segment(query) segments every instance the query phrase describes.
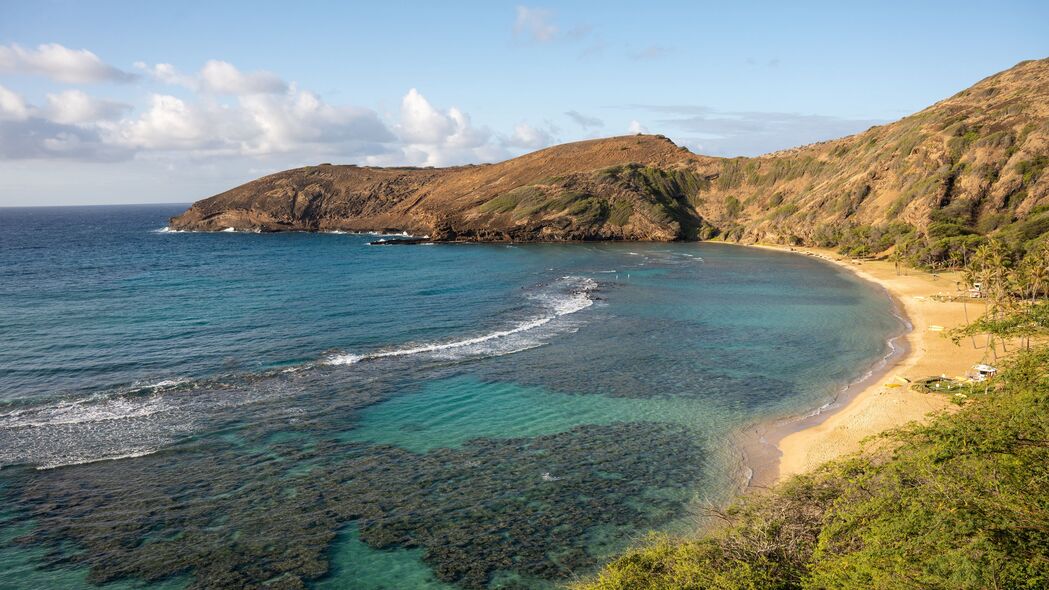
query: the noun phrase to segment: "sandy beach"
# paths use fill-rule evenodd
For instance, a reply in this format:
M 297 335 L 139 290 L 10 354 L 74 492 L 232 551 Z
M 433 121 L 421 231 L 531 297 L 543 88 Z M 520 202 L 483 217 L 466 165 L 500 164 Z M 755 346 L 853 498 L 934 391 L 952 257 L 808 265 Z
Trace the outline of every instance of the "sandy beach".
M 749 484 L 751 488 L 767 487 L 784 477 L 808 471 L 825 462 L 860 450 L 862 441 L 870 436 L 911 421 L 920 420 L 932 413 L 954 407 L 945 395 L 926 394 L 913 391 L 908 382 L 935 375 L 962 376 L 976 363 L 993 359 L 983 342 L 966 340 L 957 345 L 944 336 L 945 331 L 977 317 L 983 312 L 983 304 L 978 302 L 946 301 L 947 297 L 959 295 L 960 273 L 933 274 L 910 268 L 901 268 L 900 275 L 891 261 L 855 261 L 826 249 L 758 246 L 818 257 L 848 269 L 860 277 L 886 289 L 913 328 L 893 343 L 899 350 L 873 368 L 867 377 L 853 384 L 832 404 L 817 414 L 783 419 L 756 427 L 745 435 L 742 445 L 746 462 L 752 472 Z

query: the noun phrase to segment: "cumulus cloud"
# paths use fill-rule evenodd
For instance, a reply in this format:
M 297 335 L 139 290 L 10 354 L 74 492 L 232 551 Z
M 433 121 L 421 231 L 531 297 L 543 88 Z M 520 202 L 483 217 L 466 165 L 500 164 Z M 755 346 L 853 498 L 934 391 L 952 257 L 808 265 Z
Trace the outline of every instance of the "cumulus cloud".
M 165 84 L 182 86 L 196 90 L 199 85 L 198 79 L 193 76 L 180 74 L 172 64 L 160 63 L 150 66 L 143 62 L 139 61 L 134 63 L 134 67 L 144 72 L 151 78 Z
M 402 99 L 400 118 L 395 130 L 403 145 L 400 154 L 387 154 L 369 159 L 370 164 L 396 164 L 398 159 L 415 165 L 430 166 L 441 166 L 480 161 L 489 161 L 505 155 L 505 150 L 491 142 L 492 134 L 487 128 L 473 126 L 468 114 L 455 107 L 441 110 L 433 106 L 417 89 L 412 88 Z
M 253 159 L 273 167 L 320 160 L 346 160 L 381 164 L 442 166 L 508 158 L 509 148 L 532 149 L 551 144 L 554 127 L 549 122 L 542 128 L 522 123 L 505 137 L 473 123 L 468 114 L 456 107 L 437 108 L 414 88 L 402 97 L 400 112 L 388 124 L 373 110 L 356 106 L 330 104 L 317 95 L 266 71 L 244 72 L 227 62 L 211 59 L 197 72 L 186 76 L 170 64 L 134 64 L 155 83 L 178 86 L 190 92 L 156 91 L 137 107 L 71 89 L 46 94 L 46 103 L 38 107 L 28 103 L 16 92 L 0 86 L 0 159 L 46 159 L 111 160 L 135 158 L 203 161 L 213 157 Z
M 0 85 L 0 120 L 26 120 L 29 116 L 29 108 L 22 97 L 18 94 Z
M 255 94 L 284 93 L 288 88 L 288 84 L 275 74 L 265 71 L 246 73 L 241 72 L 231 64 L 224 61 L 212 60 L 207 62 L 201 71 L 200 76 L 204 86 L 208 90 L 219 94 L 242 95 Z
M 56 43 L 38 45 L 36 49 L 28 49 L 16 44 L 0 46 L 0 72 L 42 75 L 60 82 L 75 84 L 79 83 L 126 82 L 133 80 L 136 76 L 105 63 L 95 54 L 85 49 L 73 50 Z
M 0 159 L 14 160 L 35 159 L 71 159 L 91 161 L 114 161 L 128 159 L 132 154 L 129 150 L 106 141 L 99 128 L 59 124 L 37 116 L 30 116 L 22 120 L 0 120 Z
M 548 130 L 535 127 L 526 123 L 521 123 L 515 126 L 513 134 L 502 142 L 508 147 L 528 149 L 537 149 L 549 146 L 555 141 L 552 135 Z
M 139 155 L 186 153 L 192 156 L 263 156 L 283 154 L 317 157 L 359 158 L 389 152 L 396 138 L 374 111 L 359 107 L 330 105 L 312 92 L 290 87 L 282 94 L 256 93 L 253 86 L 231 104 L 223 104 L 207 92 L 189 99 L 155 92 L 140 112 L 132 115 L 132 105 L 90 96 L 79 89 L 47 94 L 45 106 L 35 107 L 11 90 L 0 86 L 0 121 L 6 122 L 0 141 L 0 158 L 13 159 L 61 158 L 91 160 L 125 159 Z
M 630 134 L 638 134 L 647 133 L 647 129 L 637 120 L 631 120 L 626 131 Z
M 258 142 L 251 146 L 252 150 L 262 152 L 278 152 L 291 147 L 311 146 L 315 149 L 325 146 L 335 146 L 344 155 L 358 154 L 377 144 L 395 141 L 395 137 L 373 110 L 359 107 L 330 105 L 312 92 L 291 88 L 287 93 L 280 95 L 254 95 L 240 98 L 241 108 L 248 114 L 261 131 Z
M 149 109 L 136 119 L 122 122 L 117 134 L 118 141 L 125 145 L 147 150 L 189 151 L 221 155 L 259 155 L 307 151 L 311 153 L 338 154 L 346 157 L 367 153 L 369 148 L 396 139 L 373 111 L 355 107 L 338 107 L 327 104 L 311 92 L 292 89 L 284 95 L 252 95 L 241 97 L 235 106 L 221 105 L 211 101 L 187 102 L 175 96 L 156 94 L 151 97 Z
M 51 107 L 41 109 L 30 104 L 15 92 L 0 85 L 0 159 L 14 160 L 58 158 L 103 161 L 121 160 L 130 156 L 124 148 L 111 145 L 103 137 L 101 128 L 95 125 L 81 126 L 72 124 L 76 110 L 70 101 L 63 102 L 60 95 L 53 95 L 64 108 L 54 112 Z M 87 104 L 91 105 L 91 99 L 87 99 Z
M 132 109 L 131 105 L 103 99 L 98 99 L 91 97 L 81 90 L 69 90 L 56 94 L 47 94 L 48 106 L 46 110 L 48 120 L 64 124 L 79 124 L 118 120 L 127 112 Z
M 171 95 L 153 94 L 150 98 L 149 108 L 137 118 L 122 122 L 115 136 L 117 142 L 130 147 L 149 150 L 224 150 L 235 151 L 244 142 L 254 138 L 249 119 L 239 112 L 213 105 L 193 104 Z
M 585 115 L 575 110 L 571 110 L 564 113 L 577 124 L 585 130 L 586 129 L 603 127 L 604 123 L 601 119 L 594 117 Z
M 274 73 L 266 71 L 242 72 L 231 63 L 219 60 L 208 60 L 196 75 L 181 74 L 172 64 L 161 63 L 150 66 L 142 62 L 136 62 L 135 67 L 145 72 L 152 78 L 165 84 L 182 86 L 195 91 L 224 95 L 240 96 L 258 94 L 281 94 L 288 91 L 290 85 Z

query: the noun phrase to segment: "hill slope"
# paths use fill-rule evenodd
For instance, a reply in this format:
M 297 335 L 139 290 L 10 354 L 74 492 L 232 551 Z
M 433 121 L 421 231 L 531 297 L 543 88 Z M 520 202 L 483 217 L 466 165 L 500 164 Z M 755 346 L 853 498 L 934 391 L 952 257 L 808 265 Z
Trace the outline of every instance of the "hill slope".
M 855 243 L 859 248 L 881 248 L 903 235 L 946 251 L 967 235 L 990 232 L 1038 216 L 1037 228 L 1010 228 L 1028 234 L 1041 228 L 1041 207 L 1049 200 L 1049 60 L 1045 59 L 1020 63 L 912 116 L 856 135 L 753 158 L 717 158 L 694 155 L 661 136 L 624 136 L 555 146 L 497 164 L 439 169 L 381 168 L 324 165 L 291 170 L 268 176 L 199 202 L 171 222 L 176 229 L 343 230 L 401 229 L 445 240 L 586 240 L 591 239 L 676 240 L 720 236 L 736 240 L 830 244 Z

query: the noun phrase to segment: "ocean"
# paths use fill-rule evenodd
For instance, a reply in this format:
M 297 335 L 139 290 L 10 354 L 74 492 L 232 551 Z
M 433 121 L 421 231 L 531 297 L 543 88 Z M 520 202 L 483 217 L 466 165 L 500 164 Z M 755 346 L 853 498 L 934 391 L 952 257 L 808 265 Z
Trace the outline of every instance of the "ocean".
M 588 573 L 650 530 L 686 532 L 700 523 L 704 506 L 731 498 L 747 475 L 732 437 L 750 425 L 819 408 L 886 356 L 889 338 L 904 328 L 887 294 L 843 270 L 810 257 L 727 245 L 692 243 L 465 244 L 371 246 L 374 235 L 334 234 L 175 233 L 163 228 L 185 205 L 0 208 L 0 588 L 548 588 Z

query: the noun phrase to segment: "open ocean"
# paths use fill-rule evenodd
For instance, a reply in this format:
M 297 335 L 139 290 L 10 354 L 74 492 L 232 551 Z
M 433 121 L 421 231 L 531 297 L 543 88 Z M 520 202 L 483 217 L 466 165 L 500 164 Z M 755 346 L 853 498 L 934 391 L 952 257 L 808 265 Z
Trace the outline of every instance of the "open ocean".
M 842 270 L 809 257 L 726 245 L 633 243 L 368 246 L 375 236 L 332 234 L 171 233 L 161 229 L 184 205 L 0 209 L 0 588 L 456 588 L 545 588 L 588 572 L 649 530 L 687 531 L 704 501 L 722 501 L 739 489 L 745 472 L 729 437 L 754 422 L 813 410 L 888 354 L 887 339 L 903 330 L 887 294 Z

